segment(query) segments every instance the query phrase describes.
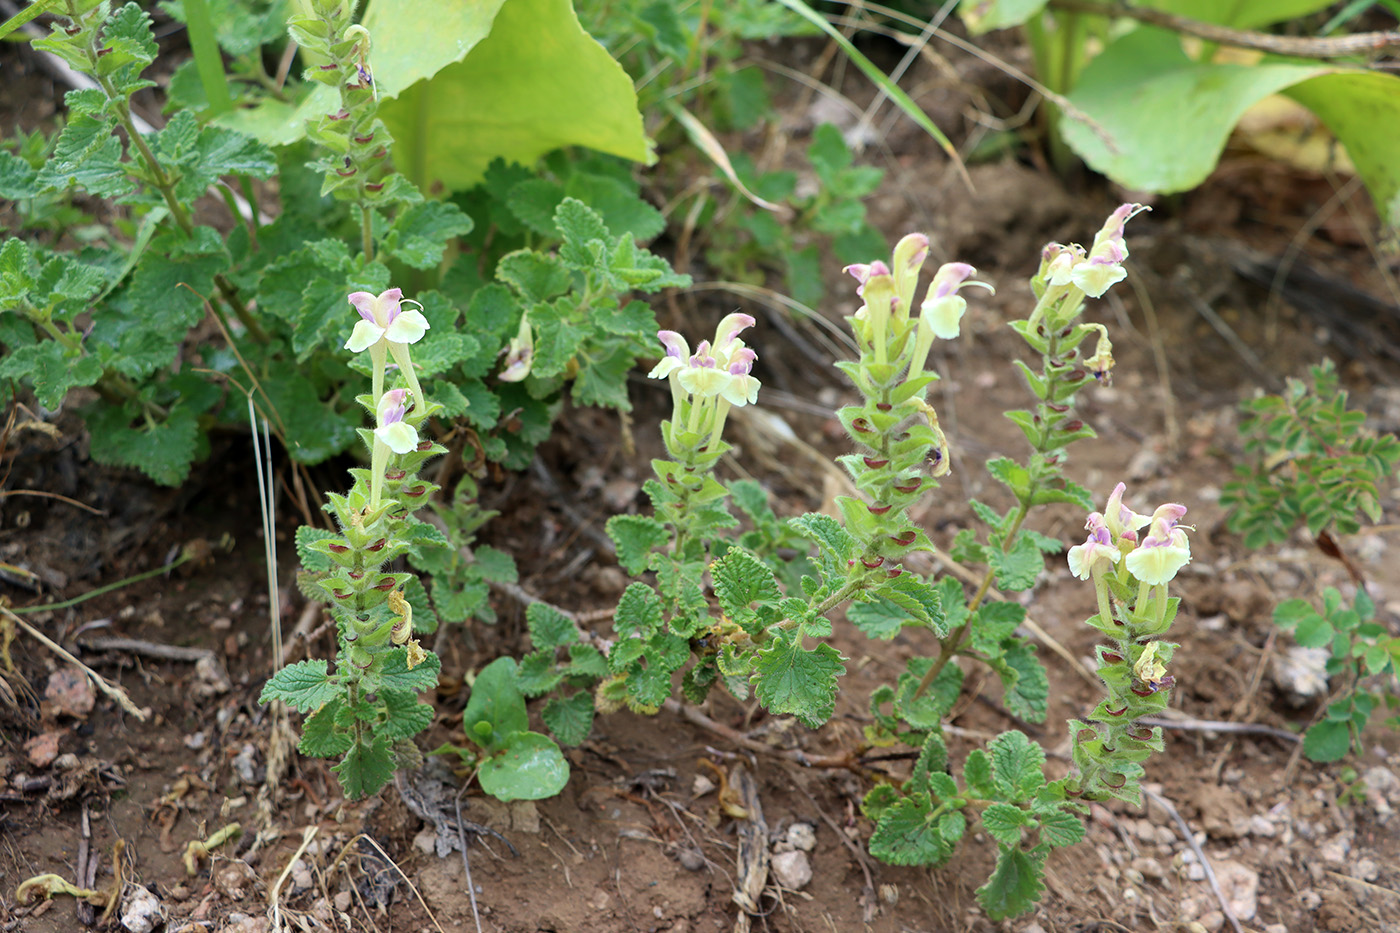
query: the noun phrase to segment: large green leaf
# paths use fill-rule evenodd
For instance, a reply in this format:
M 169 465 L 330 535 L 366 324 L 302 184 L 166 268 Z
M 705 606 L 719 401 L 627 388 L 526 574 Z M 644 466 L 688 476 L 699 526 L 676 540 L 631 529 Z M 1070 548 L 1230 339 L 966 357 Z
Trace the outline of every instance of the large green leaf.
M 1248 65 L 1197 63 L 1185 55 L 1178 35 L 1160 29 L 1140 27 L 1114 42 L 1089 64 L 1068 100 L 1098 124 L 1106 138 L 1084 122 L 1066 118 L 1063 124 L 1064 139 L 1087 164 L 1128 188 L 1165 193 L 1186 190 L 1199 185 L 1212 171 L 1235 124 L 1249 107 L 1264 97 L 1329 71 L 1327 67 L 1279 64 Z
M 1239 29 L 1253 29 L 1307 15 L 1331 6 L 1334 0 L 1140 0 L 1139 6 L 1156 8 L 1186 18 L 1229 26 Z
M 1311 79 L 1287 88 L 1284 93 L 1310 109 L 1345 146 L 1348 154 L 1369 191 L 1383 220 L 1391 226 L 1400 226 L 1400 139 L 1394 130 L 1400 123 L 1400 76 L 1378 72 L 1341 70 Z
M 525 731 L 512 734 L 499 751 L 483 763 L 477 776 L 483 790 L 502 801 L 544 799 L 559 793 L 567 783 L 570 772 L 569 766 L 557 744 L 547 737 L 537 733 Z
M 390 87 L 380 113 L 396 139 L 395 164 L 423 191 L 460 190 L 476 184 L 493 158 L 529 165 L 545 153 L 564 146 L 579 145 L 642 162 L 654 162 L 630 78 L 602 47 L 581 28 L 568 0 L 510 0 L 501 7 L 488 36 L 426 82 L 417 83 L 401 92 Z M 414 3 L 414 19 L 432 22 L 432 16 Z M 455 35 L 434 25 L 430 34 L 456 41 Z M 377 16 L 371 15 L 370 30 L 375 32 Z
M 1400 224 L 1400 137 L 1391 130 L 1400 118 L 1400 77 L 1376 72 L 1273 61 L 1250 65 L 1199 63 L 1187 58 L 1176 35 L 1158 29 L 1142 28 L 1123 36 L 1089 64 L 1069 100 L 1097 122 L 1107 138 L 1085 123 L 1066 119 L 1063 130 L 1066 141 L 1091 166 L 1125 187 L 1166 193 L 1194 188 L 1212 171 L 1234 125 L 1249 107 L 1270 94 L 1283 92 L 1311 109 L 1344 146 L 1372 195 L 1382 219 L 1392 226 Z
M 381 100 L 380 114 L 395 137 L 394 164 L 424 191 L 459 190 L 476 184 L 493 158 L 529 165 L 547 151 L 575 144 L 647 163 L 654 161 L 630 79 L 608 53 L 581 28 L 568 0 L 374 0 L 363 21 L 373 37 L 372 69 Z M 297 106 L 269 100 L 256 108 L 224 115 L 217 122 L 250 134 L 269 144 L 289 144 L 305 135 L 305 121 L 335 108 L 335 90 L 321 85 Z

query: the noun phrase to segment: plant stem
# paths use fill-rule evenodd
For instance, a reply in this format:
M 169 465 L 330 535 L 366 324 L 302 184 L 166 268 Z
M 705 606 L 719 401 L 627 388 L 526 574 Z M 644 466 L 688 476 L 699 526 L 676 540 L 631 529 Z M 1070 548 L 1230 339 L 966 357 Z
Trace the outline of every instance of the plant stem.
M 968 607 L 968 617 L 946 640 L 941 641 L 939 654 L 931 667 L 921 680 L 913 696 L 914 701 L 920 698 L 961 647 L 977 611 L 994 581 L 994 570 L 989 566 Z M 1029 510 L 1029 503 L 1034 493 L 1034 488 L 1021 504 L 1003 541 L 1002 549 L 1005 553 L 1011 546 Z

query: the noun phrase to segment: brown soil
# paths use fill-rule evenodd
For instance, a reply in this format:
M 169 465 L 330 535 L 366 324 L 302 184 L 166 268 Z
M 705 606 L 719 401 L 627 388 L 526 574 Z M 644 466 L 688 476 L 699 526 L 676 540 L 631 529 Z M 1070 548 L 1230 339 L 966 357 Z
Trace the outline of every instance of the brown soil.
M 293 930 L 475 930 L 461 854 L 438 858 L 431 831 L 392 786 L 371 802 L 342 800 L 325 762 L 293 758 L 289 780 L 272 789 L 273 820 L 259 827 L 258 806 L 275 724 L 255 699 L 270 668 L 268 603 L 250 452 L 240 439 L 220 439 L 207 467 L 184 490 L 97 467 L 86 456 L 80 422 L 63 416 L 59 435 L 10 438 L 6 490 L 64 494 L 103 512 L 20 494 L 0 500 L 0 562 L 22 564 L 46 581 L 43 596 L 4 586 L 16 605 L 66 598 L 163 564 L 177 545 L 232 538 L 206 561 L 60 611 L 25 617 L 70 648 L 113 636 L 212 650 L 216 670 L 129 651 L 76 650 L 152 715 L 146 723 L 124 713 L 102 694 L 85 710 L 82 690 L 49 699 L 68 667 L 22 632 L 11 648 L 18 669 L 0 684 L 0 931 L 78 929 L 81 913 L 68 896 L 36 907 L 16 904 L 15 886 L 47 871 L 73 879 L 81 846 L 101 859 L 94 886 L 111 882 L 112 848 L 120 840 L 123 879 L 147 886 L 164 903 L 169 930 L 267 930 L 268 902 L 309 827 L 318 832 L 279 890 L 278 909 Z M 463 817 L 496 831 L 468 849 L 482 930 L 555 933 L 689 933 L 734 929 L 735 825 L 701 781 L 742 762 L 756 775 L 766 823 L 776 837 L 796 822 L 814 826 L 813 881 L 798 892 L 768 887 L 753 926 L 777 931 L 1212 930 L 1223 928 L 1218 903 L 1174 821 L 1157 807 L 1094 806 L 1086 842 L 1051 858 L 1043 905 L 1035 913 L 1001 925 L 984 920 L 975 905 L 995 851 L 988 839 L 970 838 L 951 865 L 933 871 L 882 866 L 863 855 L 871 825 L 858 814 L 868 777 L 753 753 L 668 711 L 600 718 L 588 742 L 569 752 L 574 776 L 562 795 L 540 803 L 507 806 L 470 794 Z M 1342 285 L 1384 296 L 1383 280 L 1361 244 L 1361 227 L 1340 212 L 1304 244 L 1304 263 L 1335 285 L 1339 298 L 1321 309 L 1289 292 L 1276 302 L 1237 273 L 1248 256 L 1277 257 L 1331 192 L 1320 180 L 1245 159 L 1231 159 L 1205 188 L 1132 223 L 1129 260 L 1140 288 L 1122 288 L 1097 311 L 1113 331 L 1119 361 L 1114 387 L 1088 394 L 1085 415 L 1101 437 L 1076 448 L 1070 476 L 1103 496 L 1121 478 L 1137 505 L 1182 501 L 1196 527 L 1193 564 L 1181 576 L 1184 599 L 1173 706 L 1186 718 L 1293 727 L 1307 725 L 1316 705 L 1293 708 L 1270 677 L 1270 659 L 1290 643 L 1272 627 L 1271 606 L 1345 581 L 1345 572 L 1306 542 L 1252 554 L 1226 531 L 1216 497 L 1240 448 L 1235 435 L 1237 401 L 1330 354 L 1380 430 L 1400 425 L 1396 364 L 1374 350 L 1390 337 Z M 1369 734 L 1364 755 L 1346 764 L 1393 782 L 1339 804 L 1342 768 L 1295 761 L 1296 743 L 1266 735 L 1170 729 L 1168 752 L 1148 764 L 1162 796 L 1176 805 L 1236 905 L 1254 902 L 1244 929 L 1304 932 L 1400 930 L 1400 741 L 1386 730 Z M 1000 288 L 993 300 L 974 298 L 962 338 L 938 362 L 944 377 L 933 394 L 956 452 L 953 473 L 920 518 L 944 548 L 970 519 L 969 497 L 998 502 L 980 463 L 999 454 L 1020 456 L 1020 435 L 1000 412 L 1025 403 L 1005 321 L 1021 312 L 1038 248 L 1048 240 L 1087 240 L 1116 199 L 1101 190 L 1068 191 L 1053 175 L 1011 161 L 973 167 L 976 195 L 904 130 L 889 137 L 888 184 L 870 204 L 875 223 L 891 235 L 926 229 L 936 259 L 974 262 Z M 546 475 L 494 476 L 482 499 L 502 514 L 483 539 L 517 556 L 524 588 L 580 612 L 609 607 L 625 583 L 597 534 L 610 513 L 640 509 L 644 458 L 622 454 L 616 420 L 594 412 L 570 412 L 540 456 Z M 836 717 L 815 733 L 716 695 L 710 717 L 780 749 L 832 755 L 854 746 L 867 719 L 867 695 L 931 645 L 913 634 L 874 643 L 838 623 L 835 644 L 849 660 Z M 1052 771 L 1064 768 L 1065 719 L 1084 715 L 1096 693 L 1062 657 L 1042 647 L 1053 685 L 1051 713 L 1043 726 L 1014 720 L 973 675 L 954 723 L 968 737 L 955 740 L 955 756 L 986 735 L 1019 727 L 1050 750 Z M 764 383 L 797 397 L 784 407 L 781 392 L 763 400 L 808 446 L 839 453 L 839 428 L 812 407 L 831 410 L 846 396 L 835 371 L 823 373 L 777 339 L 758 314 Z M 431 749 L 459 728 L 467 674 L 522 643 L 521 605 L 495 593 L 499 624 L 441 633 L 440 717 L 421 746 Z M 751 418 L 736 418 L 738 460 L 789 514 L 822 508 L 824 471 Z M 1075 659 L 1092 654 L 1092 593 L 1057 563 L 1033 594 L 1031 617 Z M 1400 611 L 1392 532 L 1366 533 L 1347 540 L 1389 625 Z M 237 820 L 246 832 L 189 876 L 181 862 L 185 845 Z M 633 430 L 644 454 L 664 403 L 662 393 L 638 381 Z M 1033 527 L 1069 542 L 1083 519 L 1069 510 L 1045 510 Z M 282 580 L 291 579 L 296 518 L 285 506 L 278 534 Z M 1248 363 L 1197 307 L 1203 301 L 1256 358 Z M 707 320 L 733 308 L 681 296 L 685 315 Z M 846 313 L 849 287 L 833 271 L 828 316 Z M 357 834 L 368 833 L 413 884 L 409 887 Z M 799 135 L 811 126 L 811 111 L 793 111 L 783 129 Z M 289 630 L 302 599 L 289 587 L 281 593 Z M 325 488 L 340 488 L 342 474 L 330 466 L 315 474 Z M 27 744 L 35 735 L 57 740 L 56 759 Z M 932 108 L 956 125 L 961 110 L 945 99 Z M 309 652 L 328 657 L 333 647 L 324 635 Z

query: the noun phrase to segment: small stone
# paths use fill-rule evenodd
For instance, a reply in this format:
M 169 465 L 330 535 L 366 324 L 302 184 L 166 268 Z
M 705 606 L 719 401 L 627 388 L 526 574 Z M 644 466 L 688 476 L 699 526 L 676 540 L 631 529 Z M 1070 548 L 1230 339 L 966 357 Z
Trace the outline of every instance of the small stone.
M 664 919 L 664 913 L 662 909 L 659 905 L 653 906 L 652 912 L 655 919 Z
M 309 866 L 305 859 L 299 858 L 292 863 L 291 870 L 291 875 L 294 891 L 309 890 L 314 884 L 314 879 Z
M 129 891 L 122 904 L 120 920 L 122 927 L 131 933 L 150 933 L 165 922 L 165 911 L 160 902 L 150 890 L 140 885 L 135 885 Z
M 1305 909 L 1311 911 L 1318 909 L 1322 903 L 1322 899 L 1320 894 L 1311 888 L 1305 888 L 1298 893 L 1298 903 Z
M 1372 766 L 1361 776 L 1366 786 L 1365 797 L 1369 805 L 1376 811 L 1380 823 L 1384 824 L 1389 821 L 1396 805 L 1400 803 L 1400 780 L 1392 770 L 1379 766 Z
M 800 890 L 812 881 L 813 874 L 807 854 L 800 849 L 775 855 L 771 860 L 770 869 L 775 882 L 781 887 L 791 890 Z
M 1046 933 L 1046 932 L 1043 926 L 1036 922 L 1031 922 L 1021 933 Z
M 352 894 L 349 890 L 339 892 L 334 896 L 333 903 L 336 910 L 342 913 L 348 912 L 352 904 Z
M 1147 857 L 1134 858 L 1130 866 L 1144 878 L 1159 881 L 1166 877 L 1166 871 L 1158 860 Z
M 256 768 L 257 750 L 251 743 L 245 743 L 239 753 L 232 762 L 234 769 L 243 783 L 249 785 L 255 785 L 259 783 L 259 779 Z
M 1373 882 L 1379 877 L 1379 868 L 1376 862 L 1370 858 L 1362 858 L 1351 867 L 1348 873 L 1354 878 L 1368 882 Z
M 1258 901 L 1259 876 L 1256 871 L 1238 862 L 1231 860 L 1219 860 L 1212 865 L 1221 890 L 1235 917 L 1242 921 L 1252 920 L 1257 913 Z
M 611 898 L 609 894 L 602 890 L 597 890 L 589 902 L 590 906 L 599 911 L 606 910 L 610 904 Z
M 437 831 L 432 827 L 426 826 L 416 834 L 412 841 L 412 846 L 426 855 L 432 854 L 436 850 L 437 836 Z
M 702 851 L 698 848 L 692 847 L 682 847 L 677 850 L 677 859 L 683 867 L 690 871 L 699 871 L 705 867 L 706 861 Z
M 94 710 L 96 699 L 95 690 L 86 676 L 76 668 L 66 667 L 56 670 L 49 678 L 45 689 L 44 698 L 51 706 L 55 714 L 72 716 L 79 719 L 84 718 Z
M 170 896 L 176 900 L 184 900 L 190 897 L 190 890 L 189 886 L 181 882 L 177 882 L 170 887 Z
M 1264 929 L 1264 933 L 1289 933 L 1288 927 L 1284 924 L 1269 924 Z
M 242 900 L 250 894 L 258 882 L 257 873 L 245 862 L 238 859 L 231 859 L 222 862 L 214 873 L 215 887 L 228 898 L 235 901 Z
M 515 831 L 538 835 L 541 831 L 541 821 L 537 806 L 533 800 L 523 800 L 510 803 L 511 824 Z
M 1206 933 L 1217 933 L 1224 928 L 1225 922 L 1225 917 L 1221 911 L 1217 910 L 1208 913 L 1202 916 L 1196 925 L 1206 931 Z
M 1350 833 L 1342 833 L 1322 844 L 1318 851 L 1323 861 L 1332 864 L 1340 864 L 1344 862 L 1352 847 L 1352 838 Z
M 1204 880 L 1206 876 L 1204 866 L 1197 862 L 1194 862 L 1187 865 L 1187 876 L 1189 880 L 1196 881 Z
M 62 736 L 61 732 L 45 732 L 28 740 L 22 745 L 30 764 L 37 768 L 47 768 L 58 756 L 59 743 Z
M 1249 820 L 1249 831 L 1253 835 L 1271 838 L 1277 835 L 1277 828 L 1274 823 L 1264 816 L 1259 814 L 1253 814 Z
M 1328 686 L 1326 664 L 1330 657 L 1330 651 L 1324 648 L 1310 648 L 1295 645 L 1273 656 L 1270 675 L 1286 701 L 1295 708 L 1303 706 L 1313 700 L 1326 695 Z
M 186 747 L 192 750 L 198 750 L 204 747 L 207 741 L 207 733 L 203 731 L 198 731 L 188 736 L 183 740 Z
M 811 823 L 798 822 L 791 825 L 788 830 L 786 836 L 787 842 L 795 849 L 805 852 L 812 852 L 816 845 L 816 838 L 815 829 Z
M 705 796 L 714 790 L 716 786 L 714 782 L 703 774 L 696 774 L 693 779 L 691 792 L 693 797 L 697 798 Z

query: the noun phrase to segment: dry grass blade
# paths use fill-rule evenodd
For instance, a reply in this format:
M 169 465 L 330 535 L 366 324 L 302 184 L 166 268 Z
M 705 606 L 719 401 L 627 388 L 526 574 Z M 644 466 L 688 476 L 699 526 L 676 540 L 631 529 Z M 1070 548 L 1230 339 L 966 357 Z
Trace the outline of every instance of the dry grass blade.
M 688 111 L 672 101 L 666 101 L 666 109 L 681 125 L 691 140 L 721 171 L 741 194 L 758 207 L 780 214 L 791 212 L 785 206 L 764 199 L 748 188 L 738 176 L 724 147 L 715 136 L 701 121 Z
M 93 682 L 96 687 L 119 704 L 126 711 L 142 722 L 147 722 L 147 714 L 136 705 L 122 688 L 112 684 L 65 649 L 36 629 L 20 617 L 4 607 L 0 607 L 0 612 L 6 620 L 19 627 L 63 659 L 75 665 Z
M 767 879 L 769 866 L 768 830 L 754 778 L 742 764 L 736 764 L 730 771 L 728 786 L 733 789 L 748 816 L 738 827 L 737 875 L 739 880 L 732 899 L 741 909 L 735 924 L 735 933 L 747 933 L 751 928 L 751 915 L 762 915 L 760 902 Z

